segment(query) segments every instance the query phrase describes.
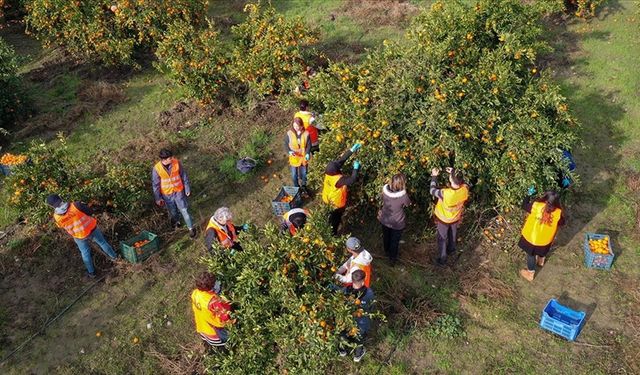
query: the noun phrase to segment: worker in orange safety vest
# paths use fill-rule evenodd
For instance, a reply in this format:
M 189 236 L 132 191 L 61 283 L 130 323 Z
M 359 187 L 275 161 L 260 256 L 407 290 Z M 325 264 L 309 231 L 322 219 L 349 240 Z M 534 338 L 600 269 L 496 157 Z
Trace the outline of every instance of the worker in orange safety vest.
M 302 229 L 306 223 L 310 212 L 306 209 L 300 208 L 294 208 L 286 212 L 283 216 L 283 222 L 282 227 L 283 231 L 288 231 L 292 236 L 296 234 L 298 230 Z
M 196 330 L 206 345 L 219 347 L 225 345 L 228 340 L 228 333 L 225 327 L 232 322 L 230 318 L 231 304 L 224 297 L 220 295 L 220 283 L 216 281 L 215 276 L 208 272 L 203 272 L 196 278 L 196 287 L 191 294 L 191 303 Z
M 314 114 L 308 110 L 309 104 L 307 100 L 301 100 L 299 106 L 300 110 L 294 114 L 294 119 L 299 118 L 302 120 L 304 128 L 308 133 L 310 138 L 311 144 L 310 150 L 312 154 L 319 150 L 319 136 L 318 129 L 316 126 L 316 119 Z
M 529 213 L 522 228 L 521 235 L 518 245 L 521 249 L 527 253 L 527 268 L 520 270 L 520 275 L 528 281 L 533 281 L 536 270 L 536 265 L 540 267 L 544 266 L 546 256 L 549 251 L 554 240 L 559 226 L 564 225 L 564 221 L 563 211 L 561 207 L 559 194 L 554 191 L 548 191 L 544 193 L 542 197 L 531 202 L 531 195 L 535 194 L 535 188 L 530 188 L 529 195 L 523 201 L 522 208 Z
M 175 158 L 170 150 L 162 149 L 159 154 L 160 160 L 154 166 L 152 170 L 152 185 L 155 201 L 158 206 L 166 205 L 169 212 L 172 226 L 176 228 L 180 226 L 180 220 L 178 210 L 183 217 L 191 238 L 195 238 L 196 234 L 196 230 L 189 215 L 187 198 L 191 193 L 190 183 L 187 175 L 181 163 Z
M 302 119 L 295 117 L 290 128 L 287 132 L 285 139 L 285 148 L 288 155 L 288 159 L 292 177 L 293 186 L 300 187 L 303 193 L 307 193 L 306 187 L 307 181 L 307 166 L 311 156 L 311 142 L 309 134 L 304 128 Z
M 221 207 L 216 210 L 214 214 L 210 219 L 207 227 L 205 231 L 205 245 L 208 251 L 212 251 L 215 239 L 223 249 L 232 249 L 233 252 L 243 250 L 238 240 L 238 235 L 240 231 L 245 231 L 249 229 L 249 224 L 244 224 L 236 228 L 232 222 L 233 216 L 228 207 Z
M 346 242 L 346 249 L 351 255 L 345 262 L 336 272 L 334 276 L 343 286 L 350 286 L 352 283 L 352 275 L 355 270 L 363 270 L 365 274 L 364 285 L 370 288 L 372 273 L 372 265 L 371 265 L 373 258 L 369 252 L 362 246 L 358 238 L 354 237 L 349 237 Z
M 52 194 L 47 197 L 46 201 L 48 205 L 54 208 L 54 219 L 57 225 L 72 236 L 78 247 L 82 258 L 90 278 L 96 278 L 96 273 L 91 254 L 90 241 L 95 242 L 109 258 L 113 261 L 117 260 L 118 256 L 111 246 L 106 240 L 97 225 L 97 220 L 91 216 L 93 214 L 92 209 L 83 203 L 78 201 L 72 202 L 64 202 L 60 196 L 56 194 Z
M 348 193 L 348 186 L 352 185 L 356 180 L 361 165 L 359 161 L 354 161 L 351 176 L 344 176 L 340 170 L 348 158 L 363 146 L 359 143 L 355 143 L 352 147 L 343 154 L 339 159 L 329 162 L 326 167 L 323 183 L 322 197 L 323 202 L 333 207 L 329 219 L 332 230 L 334 236 L 337 236 L 340 223 L 346 208 Z
M 434 196 L 437 200 L 434 210 L 434 214 L 437 230 L 437 243 L 439 254 L 436 260 L 436 264 L 440 266 L 445 266 L 447 261 L 447 257 L 456 251 L 457 232 L 459 224 L 461 220 L 465 204 L 469 197 L 469 191 L 468 187 L 465 183 L 460 172 L 448 166 L 445 170 L 449 175 L 449 179 L 450 187 L 440 188 L 437 187 L 437 178 L 440 172 L 439 168 L 433 168 L 431 172 L 430 194 Z

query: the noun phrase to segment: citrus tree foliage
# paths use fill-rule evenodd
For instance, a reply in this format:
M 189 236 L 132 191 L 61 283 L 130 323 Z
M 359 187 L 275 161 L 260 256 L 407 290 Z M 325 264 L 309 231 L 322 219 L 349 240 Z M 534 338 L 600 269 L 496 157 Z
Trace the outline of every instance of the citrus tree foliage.
M 366 314 L 359 306 L 358 302 L 331 288 L 335 269 L 348 257 L 344 248 L 344 238 L 334 238 L 326 222 L 326 212 L 317 211 L 296 237 L 281 233 L 273 224 L 269 224 L 263 229 L 242 234 L 240 240 L 244 251 L 232 254 L 227 250 L 223 250 L 206 259 L 210 269 L 222 282 L 223 294 L 233 302 L 233 317 L 237 322 L 229 327 L 230 339 L 225 353 L 216 354 L 209 365 L 213 373 L 230 374 L 273 374 L 278 373 L 299 374 L 322 373 L 337 357 L 338 336 L 342 332 L 353 335 L 357 333 L 354 317 Z
M 310 98 L 318 109 L 324 112 L 324 122 L 329 130 L 322 139 L 321 150 L 313 162 L 312 170 L 320 168 L 357 140 L 366 144 L 357 157 L 361 159 L 364 169 L 362 184 L 352 189 L 361 203 L 376 196 L 385 180 L 395 173 L 404 171 L 419 198 L 426 199 L 431 167 L 452 166 L 461 169 L 474 186 L 475 197 L 487 204 L 510 205 L 519 201 L 529 186 L 534 185 L 539 189 L 555 187 L 558 171 L 568 169 L 559 149 L 572 147 L 576 139 L 576 123 L 569 113 L 566 102 L 547 74 L 536 67 L 536 58 L 548 48 L 542 41 L 541 11 L 516 0 L 481 1 L 469 6 L 457 1 L 439 1 L 414 19 L 403 42 L 389 43 L 369 54 L 365 61 L 357 65 L 334 63 L 311 83 Z M 311 174 L 317 184 L 322 176 Z
M 205 102 L 209 102 L 213 100 L 223 86 L 228 84 L 227 69 L 228 60 L 224 45 L 220 41 L 218 33 L 211 22 L 207 23 L 205 27 L 200 28 L 189 22 L 177 22 L 170 26 L 164 38 L 160 43 L 156 52 L 159 62 L 156 66 L 171 79 L 186 89 L 189 96 L 197 98 Z
M 98 211 L 104 210 L 118 214 L 134 212 L 140 208 L 149 195 L 147 184 L 149 172 L 147 167 L 138 164 L 124 163 L 111 163 L 107 160 L 96 163 L 91 168 L 85 164 L 73 159 L 66 145 L 65 140 L 61 138 L 58 144 L 32 143 L 27 152 L 28 162 L 13 168 L 12 173 L 7 179 L 7 185 L 12 195 L 8 203 L 17 208 L 23 217 L 36 224 L 50 220 L 52 209 L 44 203 L 48 194 L 59 194 L 67 201 L 80 200 L 85 202 Z
M 153 49 L 164 33 L 171 24 L 178 21 L 195 22 L 202 20 L 207 10 L 207 1 L 199 0 L 175 0 L 171 1 L 153 0 L 117 0 L 113 1 L 95 0 L 72 1 L 64 0 L 27 0 L 26 5 L 28 13 L 27 18 L 28 29 L 48 45 L 61 46 L 77 58 L 101 61 L 107 65 L 134 64 L 134 54 L 141 51 Z
M 5 39 L 0 38 L 0 138 L 2 129 L 9 128 L 20 115 L 24 108 L 24 94 L 20 78 L 17 73 L 18 69 L 18 59 L 12 47 L 3 40 Z

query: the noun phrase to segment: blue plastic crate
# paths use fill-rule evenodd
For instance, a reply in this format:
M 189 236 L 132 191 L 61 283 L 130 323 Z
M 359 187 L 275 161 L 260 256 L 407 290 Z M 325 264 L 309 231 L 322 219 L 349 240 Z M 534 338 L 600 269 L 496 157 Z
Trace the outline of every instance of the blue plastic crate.
M 291 209 L 298 208 L 302 206 L 302 199 L 300 189 L 299 187 L 287 186 L 283 186 L 276 197 L 272 202 L 273 213 L 277 216 L 282 216 Z M 286 196 L 289 196 L 293 197 L 293 200 L 289 202 L 284 202 L 280 201 Z
M 11 170 L 10 166 L 4 165 L 5 164 L 0 164 L 0 174 L 5 176 L 9 176 L 11 174 Z
M 611 241 L 608 235 L 597 234 L 593 233 L 587 233 L 585 236 L 584 248 L 585 258 L 585 264 L 588 268 L 592 268 L 608 270 L 611 268 L 615 256 L 611 247 Z M 608 246 L 609 254 L 599 254 L 592 252 L 589 246 L 589 240 L 594 239 L 596 240 L 606 238 L 608 239 Z
M 542 313 L 542 317 L 540 323 L 541 328 L 542 328 L 565 338 L 570 341 L 575 341 L 582 329 L 584 325 L 586 317 L 586 313 L 581 311 L 576 311 L 560 304 L 555 299 L 551 299 L 547 304 Z

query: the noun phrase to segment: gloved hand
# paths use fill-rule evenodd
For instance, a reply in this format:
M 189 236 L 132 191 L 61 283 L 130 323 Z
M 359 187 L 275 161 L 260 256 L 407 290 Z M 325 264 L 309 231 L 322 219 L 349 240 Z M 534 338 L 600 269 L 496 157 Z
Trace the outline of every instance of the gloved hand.
M 308 160 L 306 161 L 310 160 L 310 154 L 307 153 L 305 156 L 305 160 Z
M 230 255 L 233 255 L 231 256 L 235 255 L 236 251 L 235 249 L 231 249 L 230 251 Z
M 353 162 L 353 167 L 354 169 L 359 170 L 361 165 L 359 161 L 358 162 L 357 160 Z
M 294 156 L 295 154 L 295 152 L 294 151 L 290 151 L 287 153 L 291 156 Z
M 568 177 L 563 177 L 562 182 L 562 187 L 565 188 L 569 187 L 571 184 L 571 179 Z
M 356 143 L 351 147 L 350 151 L 353 152 L 355 152 L 359 150 L 362 146 L 360 143 Z
M 535 194 L 536 194 L 536 190 L 535 185 L 534 187 L 533 185 L 528 188 L 528 192 L 527 192 L 529 196 L 531 196 Z
M 245 231 L 249 230 L 250 227 L 249 224 L 246 223 L 242 225 L 242 229 Z

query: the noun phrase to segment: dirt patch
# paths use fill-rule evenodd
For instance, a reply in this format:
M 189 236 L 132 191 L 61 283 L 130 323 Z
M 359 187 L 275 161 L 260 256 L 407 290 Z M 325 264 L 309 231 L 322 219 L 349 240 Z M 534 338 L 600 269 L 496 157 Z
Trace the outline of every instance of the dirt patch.
M 192 342 L 186 345 L 179 345 L 181 349 L 180 353 L 172 355 L 168 355 L 153 347 L 145 353 L 155 358 L 162 369 L 168 374 L 202 374 L 206 372 L 203 359 L 206 349 L 202 343 Z
M 160 112 L 158 116 L 158 122 L 161 127 L 170 131 L 180 131 L 196 125 L 202 121 L 206 121 L 213 118 L 213 116 L 221 115 L 221 111 L 210 106 L 206 106 L 193 101 L 189 102 L 184 101 L 180 101 L 171 109 Z
M 636 220 L 636 228 L 640 230 L 640 173 L 637 173 L 629 171 L 627 173 L 626 183 L 633 196 L 633 205 L 635 210 Z
M 339 10 L 341 15 L 354 20 L 363 26 L 372 28 L 382 26 L 399 26 L 404 27 L 410 18 L 417 13 L 418 7 L 407 0 L 382 1 L 378 0 L 349 0 Z

